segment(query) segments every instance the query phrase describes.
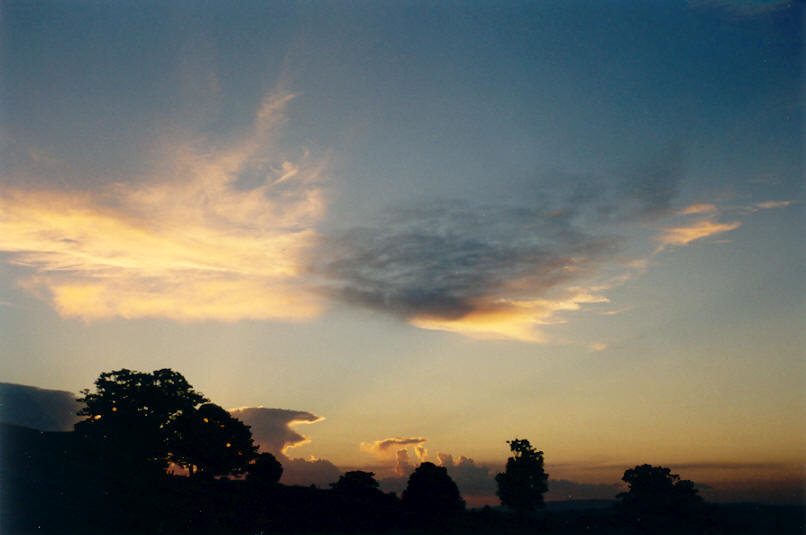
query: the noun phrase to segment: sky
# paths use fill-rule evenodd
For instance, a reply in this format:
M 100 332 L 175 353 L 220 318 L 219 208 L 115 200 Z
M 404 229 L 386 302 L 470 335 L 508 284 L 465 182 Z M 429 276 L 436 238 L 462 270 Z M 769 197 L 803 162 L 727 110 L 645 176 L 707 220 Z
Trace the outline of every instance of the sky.
M 659 2 L 282 2 L 3 2 L 0 12 L 0 377 L 4 383 L 72 393 L 88 388 L 103 370 L 174 368 L 209 398 L 244 418 L 263 447 L 282 458 L 288 482 L 327 484 L 343 470 L 371 469 L 393 489 L 424 459 L 447 466 L 470 503 L 495 502 L 492 478 L 508 457 L 507 439 L 526 438 L 544 452 L 554 497 L 615 495 L 623 470 L 642 463 L 661 464 L 698 483 L 706 498 L 803 502 L 806 455 L 806 401 L 803 178 L 803 4 L 784 0 Z

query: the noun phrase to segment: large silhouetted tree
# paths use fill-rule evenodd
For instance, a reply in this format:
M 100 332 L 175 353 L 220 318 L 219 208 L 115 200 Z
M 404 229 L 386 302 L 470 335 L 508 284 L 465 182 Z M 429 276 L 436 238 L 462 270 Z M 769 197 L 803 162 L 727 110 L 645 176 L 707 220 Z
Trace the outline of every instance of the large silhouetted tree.
M 188 409 L 181 412 L 169 424 L 169 443 L 171 451 L 168 456 L 169 460 L 187 469 L 192 474 L 199 472 L 211 476 L 244 473 L 249 463 L 256 457 L 257 447 L 253 443 L 250 428 L 238 419 L 234 418 L 224 409 L 214 403 L 206 403 L 195 409 Z
M 548 475 L 544 470 L 544 463 L 543 452 L 535 450 L 527 439 L 515 439 L 507 442 L 513 454 L 507 461 L 505 472 L 499 474 L 495 477 L 498 487 L 497 494 L 503 504 L 520 514 L 526 514 L 544 506 L 543 495 L 548 489 L 547 483 Z
M 626 470 L 622 479 L 629 487 L 627 492 L 620 493 L 617 497 L 620 501 L 617 505 L 620 514 L 631 522 L 649 529 L 668 524 L 698 522 L 702 512 L 702 500 L 692 481 L 682 480 L 668 468 L 646 464 Z
M 410 475 L 407 486 L 402 495 L 403 504 L 411 511 L 425 520 L 433 520 L 440 517 L 449 516 L 462 512 L 465 506 L 456 484 L 449 476 L 445 467 L 437 466 L 429 462 L 424 462 Z
M 75 425 L 76 432 L 87 440 L 97 455 L 110 470 L 126 471 L 132 473 L 149 467 L 164 470 L 169 459 L 169 446 L 175 439 L 170 435 L 174 430 L 173 422 L 184 413 L 194 411 L 197 406 L 207 401 L 203 395 L 195 391 L 182 375 L 169 369 L 163 369 L 148 373 L 123 369 L 102 373 L 95 382 L 95 391 L 82 390 L 83 397 L 78 399 L 86 405 L 78 414 L 87 417 Z

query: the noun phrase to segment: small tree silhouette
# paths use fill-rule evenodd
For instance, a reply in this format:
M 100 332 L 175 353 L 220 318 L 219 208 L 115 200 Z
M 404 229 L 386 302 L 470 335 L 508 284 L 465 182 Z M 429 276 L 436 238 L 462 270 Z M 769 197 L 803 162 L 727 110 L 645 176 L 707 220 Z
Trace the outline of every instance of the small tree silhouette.
M 544 470 L 544 463 L 543 452 L 535 450 L 527 439 L 515 439 L 507 442 L 513 454 L 507 461 L 505 472 L 499 474 L 495 477 L 498 487 L 497 494 L 503 504 L 511 508 L 519 514 L 524 515 L 544 506 L 543 495 L 548 489 L 547 483 L 548 475 Z
M 283 468 L 280 462 L 270 453 L 265 452 L 257 455 L 253 462 L 247 466 L 247 481 L 269 486 L 277 484 L 282 476 Z
M 349 471 L 342 475 L 336 483 L 332 483 L 331 486 L 338 494 L 346 496 L 360 496 L 379 492 L 379 484 L 374 477 L 374 472 L 356 471 Z
M 402 495 L 402 500 L 405 507 L 425 521 L 433 521 L 440 517 L 455 515 L 464 511 L 465 506 L 455 482 L 450 478 L 445 467 L 440 467 L 428 462 L 424 462 L 410 475 L 407 486 Z

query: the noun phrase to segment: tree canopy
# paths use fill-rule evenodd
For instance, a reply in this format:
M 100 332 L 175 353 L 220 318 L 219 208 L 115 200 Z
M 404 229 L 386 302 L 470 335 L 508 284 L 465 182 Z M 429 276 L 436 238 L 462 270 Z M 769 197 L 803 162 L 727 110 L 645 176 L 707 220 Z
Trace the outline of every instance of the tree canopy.
M 255 458 L 257 449 L 253 442 L 249 427 L 216 404 L 206 403 L 195 409 L 188 409 L 179 414 L 170 424 L 169 441 L 171 452 L 167 455 L 170 461 L 187 469 L 192 474 L 198 472 L 213 476 L 243 473 L 251 460 Z
M 264 452 L 257 455 L 252 463 L 247 466 L 247 480 L 253 482 L 265 485 L 273 485 L 279 482 L 283 472 L 283 468 L 281 464 L 271 453 Z
M 339 493 L 349 495 L 359 495 L 363 493 L 379 491 L 379 483 L 374 477 L 375 473 L 358 470 L 354 471 L 349 471 L 340 476 L 339 480 L 335 483 L 330 484 L 332 488 Z
M 536 450 L 527 439 L 515 439 L 507 442 L 513 454 L 507 461 L 505 472 L 499 474 L 495 477 L 498 487 L 497 494 L 503 504 L 522 514 L 528 513 L 544 505 L 543 495 L 548 489 L 547 483 L 548 475 L 544 470 L 544 463 L 543 452 Z
M 139 470 L 145 467 L 164 470 L 169 462 L 185 467 L 192 473 L 201 472 L 214 476 L 243 472 L 256 453 L 249 428 L 218 405 L 209 402 L 205 396 L 195 390 L 181 374 L 169 369 L 160 369 L 150 373 L 122 369 L 101 374 L 95 382 L 95 391 L 82 390 L 83 397 L 78 400 L 86 405 L 78 414 L 87 417 L 75 425 L 76 431 L 95 447 L 99 457 L 110 470 Z
M 82 390 L 83 397 L 77 399 L 86 405 L 77 414 L 87 417 L 74 426 L 79 434 L 92 441 L 99 450 L 103 462 L 112 465 L 149 465 L 163 469 L 167 466 L 171 433 L 174 429 L 172 424 L 179 415 L 192 410 L 208 400 L 201 394 L 195 391 L 182 375 L 169 369 L 162 369 L 149 373 L 123 369 L 101 373 L 95 384 L 95 391 Z
M 447 473 L 447 469 L 429 462 L 424 462 L 410 476 L 406 488 L 402 494 L 402 501 L 409 510 L 422 517 L 429 518 L 434 518 L 456 514 L 462 512 L 465 506 L 457 486 Z
M 645 464 L 626 470 L 622 479 L 628 486 L 628 491 L 616 495 L 619 500 L 618 507 L 621 514 L 634 522 L 648 527 L 664 523 L 672 522 L 676 523 L 697 520 L 703 501 L 692 481 L 680 479 L 679 475 L 671 473 L 669 468 Z

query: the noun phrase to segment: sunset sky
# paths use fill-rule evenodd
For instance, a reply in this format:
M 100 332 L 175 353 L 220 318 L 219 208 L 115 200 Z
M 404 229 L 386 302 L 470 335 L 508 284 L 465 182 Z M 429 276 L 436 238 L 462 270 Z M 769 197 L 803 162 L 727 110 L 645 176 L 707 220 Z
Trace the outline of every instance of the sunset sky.
M 450 467 L 466 496 L 492 496 L 491 477 L 506 462 L 508 438 L 526 438 L 545 452 L 548 471 L 559 487 L 612 495 L 624 469 L 643 462 L 667 465 L 717 499 L 801 500 L 806 459 L 806 293 L 804 289 L 803 3 L 758 0 L 639 2 L 593 2 L 2 2 L 0 14 L 0 381 L 78 393 L 108 370 L 173 368 L 216 403 L 251 418 L 256 438 L 315 483 L 337 470 L 370 469 L 393 482 L 425 458 Z

